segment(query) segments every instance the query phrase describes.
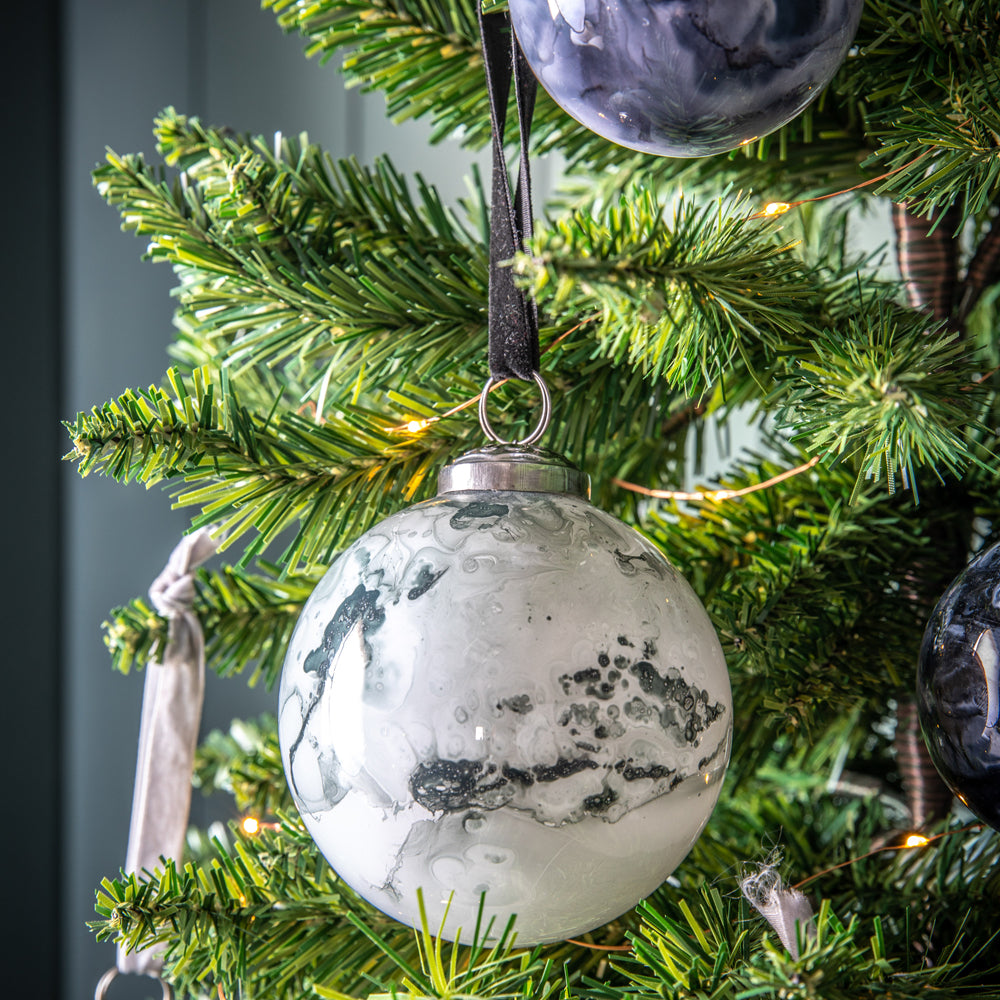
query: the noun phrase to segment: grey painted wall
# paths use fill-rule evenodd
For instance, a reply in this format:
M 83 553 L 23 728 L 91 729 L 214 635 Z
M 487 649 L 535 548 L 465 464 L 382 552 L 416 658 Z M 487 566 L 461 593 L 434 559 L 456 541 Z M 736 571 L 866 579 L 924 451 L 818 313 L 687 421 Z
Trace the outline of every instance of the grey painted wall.
M 168 363 L 165 350 L 171 334 L 171 270 L 139 261 L 143 241 L 119 232 L 118 217 L 94 192 L 88 175 L 110 146 L 119 152 L 154 152 L 150 126 L 157 111 L 170 104 L 205 121 L 266 135 L 306 130 L 336 156 L 353 154 L 364 160 L 388 151 L 408 170 L 421 170 L 446 192 L 463 193 L 468 157 L 456 148 L 428 149 L 423 125 L 394 126 L 384 119 L 382 97 L 346 93 L 337 70 L 303 58 L 300 38 L 282 36 L 271 14 L 244 0 L 65 0 L 64 263 L 66 275 L 66 367 L 62 411 L 67 418 L 128 388 L 158 382 Z M 111 671 L 99 628 L 109 609 L 145 592 L 188 523 L 189 513 L 171 510 L 168 494 L 91 477 L 81 481 L 66 467 L 66 591 L 63 604 L 65 644 L 64 848 L 66 879 L 61 915 L 65 942 L 63 1000 L 90 998 L 99 975 L 115 961 L 111 945 L 95 943 L 84 923 L 93 917 L 94 890 L 102 877 L 115 874 L 125 855 L 143 675 L 119 676 Z M 233 716 L 252 716 L 273 708 L 273 694 L 249 690 L 239 679 L 223 681 L 209 675 L 203 729 L 226 726 Z M 154 983 L 133 977 L 113 984 L 110 1000 L 160 994 Z M 200 825 L 228 816 L 227 805 L 195 796 L 192 820 Z

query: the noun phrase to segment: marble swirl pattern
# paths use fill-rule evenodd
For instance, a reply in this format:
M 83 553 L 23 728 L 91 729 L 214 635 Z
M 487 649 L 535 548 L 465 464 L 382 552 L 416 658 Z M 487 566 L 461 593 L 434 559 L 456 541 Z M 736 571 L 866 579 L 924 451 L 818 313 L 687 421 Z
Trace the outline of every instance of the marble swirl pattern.
M 708 616 L 687 583 L 640 534 L 581 499 L 552 494 L 491 492 L 446 495 L 397 513 L 366 533 L 335 562 L 308 601 L 289 647 L 280 687 L 279 732 L 285 768 L 294 798 L 313 837 L 338 874 L 378 908 L 410 924 L 417 920 L 416 889 L 422 888 L 433 927 L 450 904 L 446 936 L 469 939 L 484 892 L 485 915 L 501 926 L 515 912 L 520 942 L 559 940 L 611 920 L 657 887 L 685 856 L 716 802 L 729 756 L 733 706 L 724 658 Z
M 789 121 L 815 99 L 842 63 L 856 31 L 864 2 L 859 0 L 510 0 L 511 19 L 519 42 L 539 82 L 562 108 L 590 129 L 620 145 L 660 155 L 687 157 L 721 153 L 768 133 Z

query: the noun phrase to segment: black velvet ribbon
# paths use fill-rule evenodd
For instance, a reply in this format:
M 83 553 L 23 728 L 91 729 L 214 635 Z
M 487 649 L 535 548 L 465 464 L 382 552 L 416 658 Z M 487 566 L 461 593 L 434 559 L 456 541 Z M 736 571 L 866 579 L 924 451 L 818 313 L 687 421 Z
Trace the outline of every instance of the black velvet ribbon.
M 483 14 L 477 1 L 491 111 L 493 149 L 489 290 L 489 370 L 494 379 L 515 378 L 530 381 L 539 367 L 538 314 L 534 301 L 516 286 L 510 261 L 532 235 L 532 212 L 528 142 L 537 89 L 537 84 L 511 29 L 507 13 Z M 512 78 L 516 97 L 520 143 L 520 163 L 514 194 L 512 199 L 503 141 Z

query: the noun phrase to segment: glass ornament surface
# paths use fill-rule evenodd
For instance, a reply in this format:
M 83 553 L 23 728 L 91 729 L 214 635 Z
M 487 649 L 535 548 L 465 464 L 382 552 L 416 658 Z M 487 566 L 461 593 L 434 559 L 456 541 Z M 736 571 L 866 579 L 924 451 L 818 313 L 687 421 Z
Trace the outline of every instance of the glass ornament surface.
M 779 128 L 801 112 L 833 77 L 848 51 L 859 22 L 864 0 L 510 0 L 509 9 L 516 37 L 537 79 L 558 105 L 586 127 L 617 144 L 645 152 L 676 157 L 696 157 L 728 151 Z
M 974 558 L 939 600 L 925 630 L 918 663 L 917 704 L 922 732 L 932 760 L 948 786 L 981 820 L 1000 831 L 1000 682 L 1000 545 L 994 545 Z
M 306 604 L 288 648 L 279 693 L 279 734 L 284 766 L 293 797 L 313 838 L 338 875 L 379 909 L 411 925 L 418 924 L 417 889 L 422 888 L 431 926 L 437 929 L 450 902 L 444 935 L 469 941 L 484 892 L 484 918 L 495 918 L 495 935 L 513 912 L 520 944 L 560 940 L 608 922 L 652 892 L 682 860 L 701 831 L 718 797 L 731 749 L 732 701 L 725 661 L 711 622 L 691 587 L 641 534 L 574 494 L 533 489 L 475 489 L 457 487 L 391 516 L 364 534 L 335 561 Z M 517 449 L 483 448 L 489 475 Z M 533 450 L 527 458 L 553 470 L 560 460 Z

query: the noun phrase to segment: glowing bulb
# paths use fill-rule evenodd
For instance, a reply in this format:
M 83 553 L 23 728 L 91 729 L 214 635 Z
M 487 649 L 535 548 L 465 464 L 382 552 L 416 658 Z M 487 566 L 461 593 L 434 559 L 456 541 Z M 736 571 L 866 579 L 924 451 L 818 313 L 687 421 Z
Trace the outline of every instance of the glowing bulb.
M 418 433 L 426 428 L 429 422 L 425 420 L 416 420 L 416 419 L 408 422 L 406 426 L 408 431 L 411 433 Z
M 258 833 L 260 828 L 260 823 L 254 816 L 246 816 L 241 823 L 242 829 L 245 834 L 252 836 Z
M 782 214 L 788 211 L 791 207 L 790 203 L 779 202 L 771 202 L 766 205 L 763 211 L 763 216 L 771 217 Z
M 922 835 L 914 833 L 910 833 L 906 838 L 904 842 L 904 847 L 916 847 L 923 846 L 929 843 L 929 839 Z

